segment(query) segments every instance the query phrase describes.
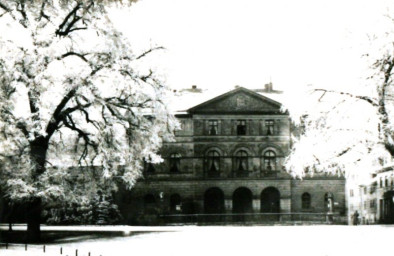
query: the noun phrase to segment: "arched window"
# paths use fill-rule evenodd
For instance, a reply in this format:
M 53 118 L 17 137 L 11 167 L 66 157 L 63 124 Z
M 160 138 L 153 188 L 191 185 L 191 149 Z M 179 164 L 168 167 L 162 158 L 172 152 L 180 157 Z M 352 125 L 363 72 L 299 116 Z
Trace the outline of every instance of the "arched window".
M 180 161 L 181 155 L 177 153 L 173 153 L 172 155 L 171 153 L 169 160 L 170 168 L 170 172 L 172 173 L 176 173 L 180 172 Z
M 311 203 L 311 197 L 309 193 L 303 193 L 301 198 L 302 200 L 302 209 L 310 209 Z
M 248 155 L 246 151 L 245 150 L 241 150 L 237 152 L 235 158 L 235 167 L 236 171 L 240 173 L 244 173 L 248 171 Z
M 220 167 L 220 155 L 216 150 L 212 150 L 207 153 L 207 170 L 208 176 L 217 176 L 219 175 Z
M 271 171 L 276 170 L 276 155 L 274 151 L 270 150 L 269 150 L 264 153 L 264 169 L 267 171 Z
M 153 164 L 149 162 L 145 159 L 143 160 L 144 166 L 144 170 L 147 174 L 151 174 L 155 172 L 155 168 Z

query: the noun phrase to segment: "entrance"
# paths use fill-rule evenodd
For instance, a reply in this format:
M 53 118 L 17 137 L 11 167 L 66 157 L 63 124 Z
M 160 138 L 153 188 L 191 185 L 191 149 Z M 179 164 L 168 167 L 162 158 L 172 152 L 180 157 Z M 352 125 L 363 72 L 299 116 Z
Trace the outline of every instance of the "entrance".
M 245 213 L 252 213 L 253 210 L 252 205 L 252 193 L 249 189 L 244 187 L 239 187 L 241 188 L 236 189 L 233 194 L 233 213 L 238 214 L 233 217 L 234 221 L 246 221 L 247 219 Z
M 264 189 L 261 194 L 261 213 L 267 213 L 267 215 L 262 215 L 262 220 L 271 221 L 279 221 L 280 205 L 280 194 L 278 190 L 276 188 L 272 187 L 267 187 L 269 188 Z
M 384 196 L 383 216 L 383 220 L 385 224 L 394 224 L 394 191 L 387 191 L 386 193 L 385 191 L 383 198 Z
M 205 220 L 208 222 L 214 222 L 221 221 L 223 217 L 219 215 L 224 213 L 224 194 L 222 190 L 219 188 L 215 187 L 207 190 L 204 195 L 204 213 L 207 214 L 212 214 L 212 216 L 206 216 Z

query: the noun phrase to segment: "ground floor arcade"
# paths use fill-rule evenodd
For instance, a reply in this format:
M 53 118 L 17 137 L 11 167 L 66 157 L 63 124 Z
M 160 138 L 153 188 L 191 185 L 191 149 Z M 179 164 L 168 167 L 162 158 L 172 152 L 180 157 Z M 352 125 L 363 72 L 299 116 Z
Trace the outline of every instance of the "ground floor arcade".
M 186 219 L 198 222 L 217 221 L 222 222 L 245 221 L 275 221 L 290 220 L 302 215 L 303 218 L 324 220 L 326 213 L 345 214 L 344 191 L 344 181 L 340 179 L 334 180 L 312 180 L 301 182 L 290 179 L 282 180 L 241 180 L 211 180 L 189 181 L 145 181 L 140 183 L 131 191 L 123 191 L 118 199 L 121 212 L 125 219 L 125 223 L 129 224 L 147 222 L 147 216 L 163 216 L 165 221 L 176 222 L 182 222 Z M 185 218 L 191 215 L 195 218 Z

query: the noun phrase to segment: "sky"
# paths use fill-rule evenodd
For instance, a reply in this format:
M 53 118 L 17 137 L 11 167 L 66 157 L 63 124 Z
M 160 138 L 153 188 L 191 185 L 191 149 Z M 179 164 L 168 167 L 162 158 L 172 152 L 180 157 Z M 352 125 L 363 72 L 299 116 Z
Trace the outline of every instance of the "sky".
M 275 89 L 283 90 L 309 84 L 325 86 L 335 84 L 339 86 L 356 85 L 359 81 L 363 60 L 361 56 L 365 49 L 359 45 L 368 41 L 368 36 L 381 30 L 380 22 L 394 4 L 384 0 L 335 0 L 327 1 L 305 0 L 245 1 L 226 0 L 140 0 L 129 9 L 127 8 L 111 13 L 115 25 L 129 37 L 136 52 L 157 46 L 164 46 L 166 50 L 152 57 L 152 65 L 166 77 L 166 82 L 173 88 L 188 88 L 195 84 L 201 88 L 232 88 L 236 85 L 252 88 L 259 88 L 272 80 Z

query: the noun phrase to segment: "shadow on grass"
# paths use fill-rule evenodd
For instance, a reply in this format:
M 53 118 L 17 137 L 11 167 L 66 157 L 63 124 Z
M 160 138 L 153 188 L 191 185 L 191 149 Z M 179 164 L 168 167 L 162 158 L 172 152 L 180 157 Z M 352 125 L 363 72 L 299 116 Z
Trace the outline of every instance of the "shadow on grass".
M 132 236 L 137 234 L 146 233 L 151 233 L 149 232 L 133 232 L 130 234 L 126 235 L 122 232 L 118 231 L 111 232 L 89 231 L 83 231 L 85 232 L 77 231 L 41 231 L 41 241 L 35 244 L 64 244 L 82 241 L 94 239 L 107 238 L 119 237 L 126 236 Z M 0 231 L 0 244 L 0 248 L 5 246 L 5 243 L 22 244 L 26 244 L 26 231 Z

